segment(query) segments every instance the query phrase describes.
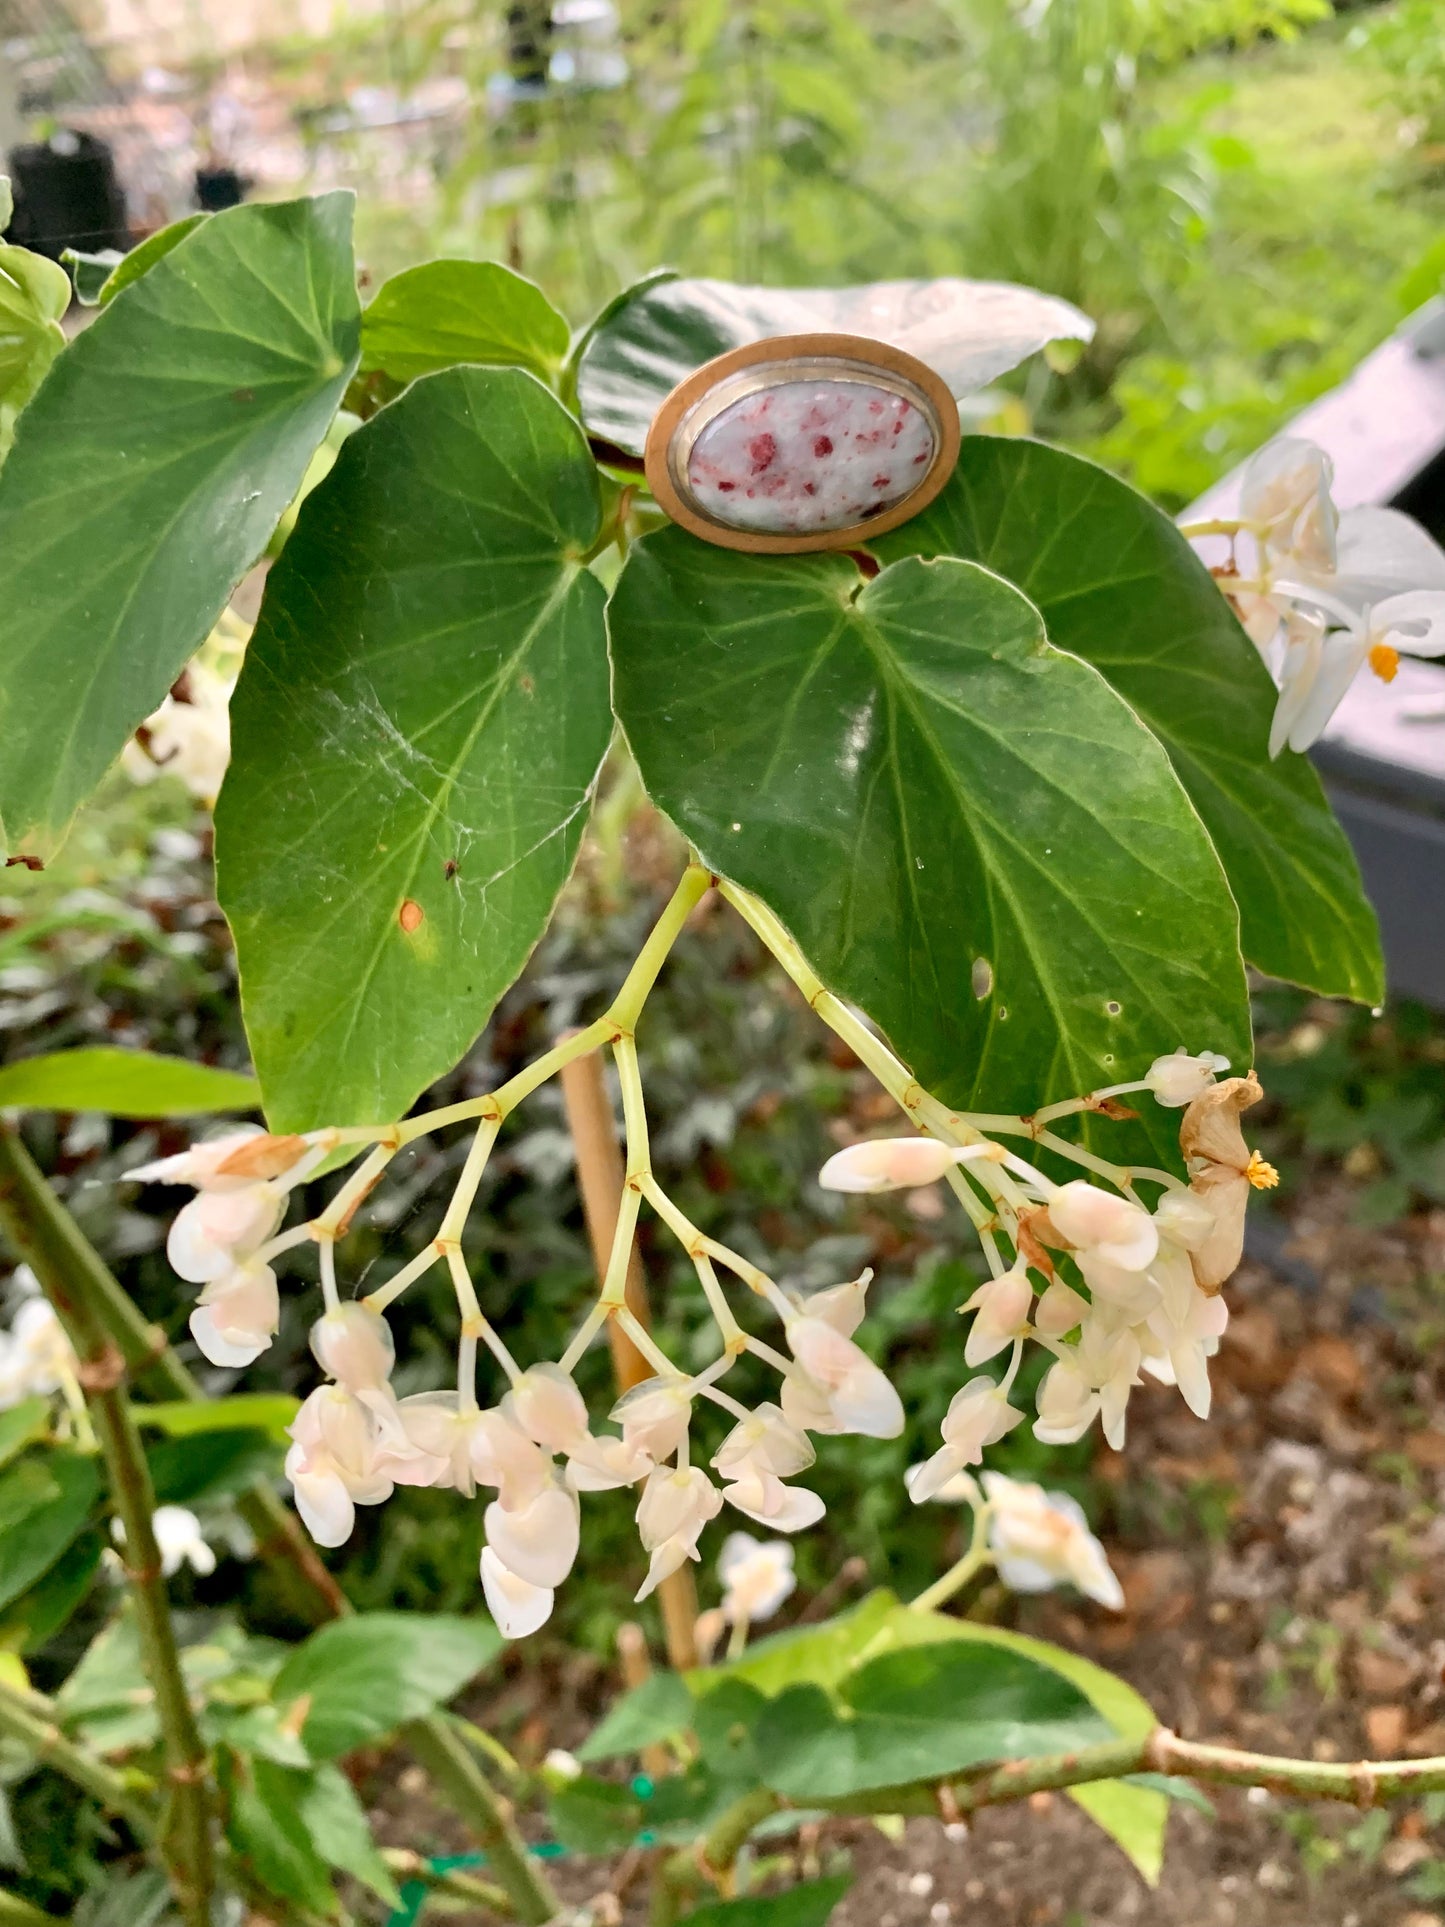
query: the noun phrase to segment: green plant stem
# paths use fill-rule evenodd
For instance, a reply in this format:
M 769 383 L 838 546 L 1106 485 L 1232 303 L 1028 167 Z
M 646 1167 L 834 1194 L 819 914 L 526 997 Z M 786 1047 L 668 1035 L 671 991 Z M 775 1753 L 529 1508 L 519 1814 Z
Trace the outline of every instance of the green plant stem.
M 145 1672 L 154 1693 L 171 1790 L 158 1842 L 178 1907 L 191 1927 L 208 1927 L 213 1883 L 209 1765 L 184 1682 L 153 1523 L 155 1500 L 149 1469 L 125 1388 L 126 1364 L 88 1288 L 90 1270 L 76 1261 L 83 1238 L 29 1156 L 12 1125 L 0 1126 L 0 1221 L 18 1254 L 30 1265 L 65 1328 L 80 1365 L 78 1371 L 108 1471 L 111 1499 L 124 1531 L 123 1561 L 135 1602 Z
M 992 1560 L 992 1554 L 983 1542 L 983 1522 L 976 1517 L 969 1546 L 959 1561 L 909 1603 L 923 1613 L 930 1613 L 964 1588 L 976 1572 L 981 1572 Z
M 509 1894 L 499 1886 L 459 1869 L 435 1870 L 424 1857 L 408 1849 L 385 1849 L 382 1856 L 389 1869 L 402 1878 L 420 1880 L 437 1893 L 468 1900 L 506 1918 L 510 1918 L 511 1906 Z
M 149 1841 L 155 1837 L 157 1815 L 153 1804 L 122 1776 L 73 1742 L 60 1728 L 52 1702 L 41 1694 L 20 1690 L 0 1680 L 0 1732 L 92 1795 L 107 1810 L 121 1815 L 139 1839 Z
M 540 1927 L 559 1911 L 560 1903 L 535 1859 L 529 1855 L 508 1813 L 486 1779 L 472 1753 L 445 1721 L 436 1718 L 410 1724 L 402 1729 L 402 1739 L 460 1815 L 469 1820 L 516 1917 L 529 1927 Z
M 43 1200 L 44 1220 L 52 1229 L 57 1255 L 77 1292 L 92 1306 L 128 1367 L 141 1375 L 151 1371 L 172 1396 L 204 1403 L 206 1394 L 156 1326 L 148 1324 L 60 1201 L 52 1193 L 13 1131 L 0 1132 L 0 1221 L 12 1234 L 17 1193 L 7 1178 L 11 1170 L 29 1174 L 23 1196 Z M 451 1762 L 458 1753 L 467 1769 L 436 1773 L 458 1816 L 494 1854 L 496 1872 L 511 1896 L 514 1913 L 524 1921 L 549 1918 L 559 1906 L 539 1868 L 529 1860 L 499 1798 L 439 1714 L 410 1724 L 406 1733 L 419 1760 L 420 1745 L 433 1745 L 432 1759 Z M 238 1499 L 238 1506 L 257 1538 L 257 1555 L 299 1596 L 308 1617 L 319 1624 L 349 1614 L 351 1605 L 274 1490 L 259 1480 Z

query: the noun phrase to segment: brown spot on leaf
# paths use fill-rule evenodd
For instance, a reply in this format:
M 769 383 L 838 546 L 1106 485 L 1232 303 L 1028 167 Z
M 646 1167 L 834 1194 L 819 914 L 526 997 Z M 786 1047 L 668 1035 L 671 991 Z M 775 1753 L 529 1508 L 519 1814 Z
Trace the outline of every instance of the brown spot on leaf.
M 403 932 L 409 935 L 414 933 L 424 921 L 424 912 L 420 904 L 409 897 L 403 901 L 398 914 L 398 921 Z
M 43 871 L 44 865 L 42 860 L 34 856 L 26 854 L 18 854 L 6 858 L 4 868 L 19 866 L 33 872 Z
M 524 671 L 519 678 L 518 686 L 524 695 L 531 696 L 535 693 L 536 686 L 535 679 L 530 673 Z

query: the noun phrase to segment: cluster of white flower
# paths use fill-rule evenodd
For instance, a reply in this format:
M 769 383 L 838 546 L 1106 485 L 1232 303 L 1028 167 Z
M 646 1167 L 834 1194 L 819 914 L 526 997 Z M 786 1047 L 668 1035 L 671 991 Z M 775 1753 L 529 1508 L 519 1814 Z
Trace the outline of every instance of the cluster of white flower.
M 1178 1388 L 1192 1411 L 1206 1418 L 1210 1408 L 1208 1364 L 1228 1321 L 1220 1289 L 1240 1260 L 1248 1192 L 1276 1182 L 1273 1170 L 1245 1145 L 1239 1119 L 1261 1094 L 1253 1075 L 1215 1083 L 1224 1059 L 1179 1051 L 1157 1060 L 1141 1082 L 1093 1094 L 1090 1106 L 1101 1109 L 1127 1090 L 1149 1090 L 1160 1104 L 1184 1109 L 1180 1142 L 1190 1177 L 1188 1187 L 1159 1172 L 1160 1194 L 1151 1212 L 1134 1194 L 1081 1179 L 1058 1184 L 995 1144 L 952 1148 L 927 1139 L 877 1140 L 842 1151 L 824 1169 L 823 1182 L 848 1191 L 909 1187 L 957 1167 L 997 1159 L 1012 1178 L 1011 1197 L 996 1200 L 1017 1256 L 1007 1268 L 987 1244 L 995 1273 L 961 1308 L 974 1314 L 964 1351 L 965 1364 L 975 1368 L 1011 1348 L 1011 1361 L 1001 1382 L 980 1374 L 958 1390 L 941 1425 L 943 1446 L 909 1477 L 915 1503 L 936 1497 L 1025 1418 L 1009 1399 L 1028 1339 L 1042 1345 L 1055 1359 L 1040 1385 L 1034 1435 L 1047 1444 L 1075 1441 L 1099 1418 L 1110 1444 L 1123 1446 L 1128 1401 L 1143 1372 Z
M 1089 1529 L 1084 1509 L 1071 1497 L 988 1469 L 977 1482 L 968 1472 L 959 1472 L 931 1496 L 941 1501 L 970 1504 L 974 1511 L 974 1545 L 966 1562 L 975 1569 L 991 1563 L 1004 1584 L 1018 1592 L 1041 1592 L 1066 1583 L 1114 1611 L 1124 1608 L 1124 1592 L 1101 1543 Z M 912 1492 L 924 1467 L 913 1467 L 907 1477 Z
M 560 1360 L 519 1367 L 478 1306 L 459 1236 L 500 1120 L 483 1113 L 473 1150 L 436 1240 L 365 1300 L 342 1301 L 335 1276 L 335 1242 L 397 1148 L 399 1131 L 367 1133 L 377 1146 L 319 1219 L 277 1234 L 287 1195 L 346 1134 L 283 1137 L 239 1131 L 129 1174 L 195 1187 L 171 1229 L 167 1250 L 181 1277 L 204 1286 L 190 1328 L 204 1354 L 219 1365 L 247 1364 L 269 1345 L 280 1318 L 273 1258 L 304 1239 L 317 1242 L 325 1304 L 310 1341 L 327 1380 L 306 1398 L 293 1424 L 286 1467 L 303 1521 L 320 1545 L 339 1546 L 353 1530 L 356 1506 L 382 1503 L 399 1484 L 490 1490 L 480 1571 L 488 1605 L 504 1635 L 521 1636 L 543 1625 L 579 1551 L 581 1494 L 635 1486 L 637 1530 L 649 1561 L 639 1600 L 698 1554 L 699 1535 L 725 1503 L 776 1533 L 794 1533 L 822 1517 L 823 1501 L 796 1480 L 815 1460 L 810 1433 L 898 1437 L 905 1419 L 896 1388 L 856 1342 L 871 1274 L 801 1297 L 690 1224 L 645 1166 L 629 1182 L 630 1213 L 601 1293 Z M 1208 1360 L 1225 1322 L 1219 1287 L 1239 1260 L 1247 1191 L 1274 1176 L 1244 1145 L 1238 1116 L 1259 1094 L 1253 1076 L 1214 1083 L 1224 1059 L 1180 1051 L 1156 1061 L 1144 1079 L 1052 1106 L 1028 1119 L 947 1117 L 958 1143 L 926 1136 L 854 1144 L 827 1162 L 824 1187 L 865 1192 L 950 1180 L 978 1230 L 993 1277 L 962 1308 L 975 1314 L 964 1352 L 971 1367 L 1012 1348 L 1002 1382 L 980 1375 L 962 1386 L 943 1423 L 943 1447 L 909 1480 L 915 1500 L 941 1495 L 1024 1415 L 1009 1404 L 1026 1339 L 1045 1345 L 1055 1360 L 1041 1388 L 1036 1433 L 1045 1440 L 1077 1439 L 1097 1415 L 1116 1445 L 1140 1370 L 1178 1385 L 1195 1412 L 1209 1409 Z M 698 1373 L 682 1372 L 627 1310 L 620 1284 L 642 1197 L 687 1246 L 721 1337 L 720 1356 Z M 456 1388 L 402 1397 L 391 1386 L 395 1347 L 382 1311 L 431 1265 L 446 1262 L 462 1312 Z M 1117 1169 L 1055 1136 L 1048 1124 L 1073 1112 L 1129 1115 L 1116 1100 L 1137 1089 L 1184 1110 L 1181 1140 L 1191 1180 Z M 613 1431 L 595 1431 L 573 1373 L 582 1353 L 612 1317 L 642 1351 L 655 1372 L 612 1407 Z M 779 1316 L 786 1353 L 741 1328 L 730 1308 L 716 1267 L 732 1272 Z M 997 1141 L 1011 1132 L 1082 1161 L 1116 1187 L 1082 1179 L 1059 1185 Z M 747 1408 L 718 1384 L 745 1352 L 780 1374 L 779 1397 Z M 705 1466 L 694 1462 L 692 1425 L 701 1401 L 720 1407 L 734 1421 Z M 477 1403 L 477 1344 L 489 1348 L 508 1384 L 497 1405 Z M 1152 1213 L 1135 1196 L 1136 1179 L 1161 1188 Z M 736 1612 L 759 1617 L 737 1586 Z M 1035 1523 L 1040 1547 L 1059 1528 Z
M 230 758 L 229 703 L 235 680 L 198 659 L 189 665 L 179 683 L 125 746 L 120 763 L 136 783 L 147 783 L 165 775 L 181 781 L 192 796 L 208 808 L 215 804 Z
M 76 1387 L 77 1361 L 66 1334 L 49 1301 L 38 1295 L 38 1287 L 27 1267 L 20 1266 L 11 1281 L 21 1295 L 8 1331 L 0 1330 L 0 1411 L 10 1409 L 35 1396 L 47 1397 L 59 1391 L 69 1396 Z
M 1401 654 L 1428 657 L 1445 654 L 1445 552 L 1418 523 L 1398 510 L 1369 506 L 1337 512 L 1331 494 L 1333 470 L 1328 454 L 1311 442 L 1285 436 L 1262 449 L 1245 469 L 1238 519 L 1199 525 L 1199 532 L 1243 536 L 1253 541 L 1254 567 L 1234 561 L 1216 574 L 1281 688 L 1269 744 L 1274 756 L 1286 746 L 1301 752 L 1318 739 L 1352 682 L 1366 664 L 1386 683 L 1394 678 Z

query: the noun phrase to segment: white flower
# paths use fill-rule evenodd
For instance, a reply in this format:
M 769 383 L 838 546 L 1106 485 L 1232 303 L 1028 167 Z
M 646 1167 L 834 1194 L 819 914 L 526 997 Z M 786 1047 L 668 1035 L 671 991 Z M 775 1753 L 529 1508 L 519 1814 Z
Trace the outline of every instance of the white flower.
M 504 1406 L 479 1412 L 470 1426 L 470 1462 L 476 1482 L 496 1488 L 501 1504 L 514 1511 L 524 1508 L 553 1478 L 552 1458 L 521 1430 Z
M 1247 1077 L 1230 1079 L 1211 1088 L 1187 1108 L 1180 1129 L 1180 1146 L 1190 1175 L 1190 1194 L 1210 1217 L 1207 1230 L 1197 1225 L 1191 1235 L 1178 1240 L 1188 1248 L 1197 1284 L 1208 1293 L 1217 1292 L 1237 1268 L 1243 1251 L 1246 1206 L 1251 1189 L 1268 1189 L 1278 1182 L 1277 1171 L 1244 1143 L 1240 1115 L 1264 1095 L 1252 1070 Z
M 744 1470 L 733 1473 L 723 1488 L 722 1497 L 747 1516 L 784 1532 L 793 1533 L 816 1524 L 824 1515 L 825 1507 L 821 1498 L 809 1489 L 786 1484 L 774 1474 L 750 1465 Z
M 487 1607 L 502 1637 L 509 1640 L 525 1637 L 537 1631 L 549 1618 L 553 1609 L 555 1594 L 552 1588 L 532 1585 L 509 1570 L 490 1545 L 485 1545 L 481 1551 L 480 1572 Z
M 1108 1562 L 1104 1549 L 1089 1529 L 1082 1509 L 1069 1495 L 1045 1492 L 1039 1485 L 1012 1480 L 994 1471 L 983 1472 L 982 1480 L 990 1512 L 988 1540 L 1000 1578 L 1016 1592 L 1044 1591 L 1065 1580 L 1103 1605 L 1119 1611 L 1124 1605 L 1124 1593 Z
M 567 1461 L 567 1476 L 574 1489 L 580 1492 L 612 1490 L 635 1484 L 654 1469 L 655 1461 L 646 1451 L 622 1438 L 604 1435 L 590 1435 L 579 1443 Z
M 270 1267 L 253 1259 L 233 1266 L 205 1286 L 196 1309 L 190 1314 L 189 1327 L 199 1349 L 212 1364 L 239 1368 L 250 1364 L 268 1347 L 279 1325 L 280 1311 L 276 1274 Z
M 483 1517 L 488 1541 L 507 1570 L 536 1588 L 555 1589 L 569 1574 L 579 1551 L 580 1519 L 577 1495 L 560 1477 L 555 1477 L 521 1507 L 508 1508 L 499 1501 L 489 1504 Z
M 179 1505 L 161 1505 L 153 1512 L 152 1525 L 161 1558 L 163 1575 L 171 1576 L 188 1563 L 198 1575 L 205 1576 L 214 1571 L 217 1563 L 215 1553 L 202 1536 L 199 1519 L 195 1513 Z
M 1170 1108 L 1182 1108 L 1210 1086 L 1215 1075 L 1228 1069 L 1230 1060 L 1216 1053 L 1204 1052 L 1190 1056 L 1181 1045 L 1175 1052 L 1156 1058 L 1143 1079 L 1160 1105 Z
M 764 1471 L 784 1480 L 814 1464 L 816 1453 L 805 1433 L 791 1423 L 777 1405 L 765 1401 L 746 1418 L 739 1421 L 723 1441 L 711 1462 L 724 1480 L 733 1479 L 752 1471 Z
M 786 1327 L 786 1337 L 794 1358 L 842 1430 L 884 1439 L 900 1435 L 904 1424 L 903 1407 L 894 1386 L 857 1345 L 824 1320 L 801 1315 Z M 785 1382 L 783 1410 L 795 1424 L 799 1421 L 789 1409 Z
M 531 1439 L 552 1451 L 569 1453 L 578 1449 L 588 1438 L 588 1416 L 584 1399 L 571 1376 L 554 1363 L 542 1362 L 530 1367 L 514 1384 L 503 1406 Z
M 829 1158 L 818 1175 L 821 1187 L 847 1193 L 873 1193 L 902 1188 L 913 1189 L 940 1178 L 952 1167 L 963 1160 L 964 1152 L 926 1136 L 907 1138 L 890 1138 L 864 1141 L 845 1148 Z
M 1105 1263 L 1130 1271 L 1142 1271 L 1151 1263 L 1157 1249 L 1157 1231 L 1148 1213 L 1135 1202 L 1083 1180 L 1074 1180 L 1063 1185 L 1048 1198 L 1048 1218 L 1062 1239 L 1079 1251 L 1094 1254 Z
M 189 1282 L 203 1285 L 219 1279 L 273 1234 L 284 1209 L 284 1201 L 265 1181 L 229 1191 L 203 1190 L 183 1206 L 170 1227 L 166 1247 L 168 1259 L 179 1277 Z
M 744 1619 L 753 1624 L 772 1617 L 796 1588 L 793 1548 L 783 1540 L 759 1541 L 746 1532 L 734 1532 L 725 1539 L 718 1562 L 718 1575 L 725 1589 L 721 1610 L 729 1624 Z
M 1195 1285 L 1187 1255 L 1182 1254 L 1181 1288 L 1169 1294 L 1148 1320 L 1148 1331 L 1157 1348 L 1144 1356 L 1143 1368 L 1162 1383 L 1176 1383 L 1190 1410 L 1201 1419 L 1208 1419 L 1212 1400 L 1207 1360 L 1215 1354 L 1228 1321 L 1228 1309 L 1222 1294 L 1206 1294 Z
M 919 1462 L 907 1468 L 904 1475 L 905 1489 L 916 1504 L 926 1499 L 941 1502 L 977 1505 L 981 1503 L 981 1495 L 974 1477 L 966 1469 L 956 1472 L 936 1489 L 932 1489 L 930 1480 L 928 1489 L 915 1497 L 915 1488 L 926 1479 L 929 1471 L 929 1462 Z
M 965 1344 L 965 1362 L 971 1368 L 976 1367 L 999 1353 L 1026 1332 L 1035 1297 L 1025 1264 L 1021 1264 L 980 1286 L 962 1307 L 963 1311 L 976 1313 Z
M 1089 1309 L 1087 1300 L 1062 1280 L 1056 1278 L 1039 1297 L 1033 1312 L 1035 1328 L 1040 1335 L 1049 1338 L 1061 1338 L 1081 1324 Z
M 822 1320 L 846 1337 L 851 1337 L 861 1324 L 866 1310 L 866 1293 L 873 1276 L 872 1268 L 866 1268 L 857 1279 L 810 1293 L 798 1302 L 799 1315 Z
M 1329 570 L 1335 567 L 1338 518 L 1332 499 L 1333 463 L 1323 449 L 1304 439 L 1282 436 L 1256 453 L 1247 466 L 1242 481 L 1240 503 L 1242 515 L 1253 531 L 1264 557 L 1301 566 Z
M 953 1398 L 940 1428 L 945 1443 L 930 1459 L 914 1469 L 907 1488 L 915 1505 L 939 1496 L 959 1473 L 980 1462 L 985 1448 L 997 1442 L 1023 1420 L 1024 1414 L 1009 1405 L 1007 1392 L 985 1376 L 969 1381 Z
M 262 1180 L 280 1177 L 291 1171 L 311 1147 L 311 1140 L 303 1136 L 271 1134 L 255 1126 L 245 1126 L 192 1146 L 186 1151 L 144 1164 L 122 1174 L 128 1181 L 185 1184 L 200 1190 L 231 1191 L 247 1189 Z
M 68 1379 L 74 1379 L 77 1362 L 65 1331 L 48 1300 L 38 1297 L 25 1300 L 14 1313 L 9 1332 L 0 1332 L 0 1410 L 6 1410 L 33 1396 L 50 1396 Z
M 698 1558 L 697 1541 L 705 1524 L 719 1512 L 723 1497 L 699 1467 L 671 1469 L 660 1466 L 648 1477 L 635 1515 L 643 1545 L 652 1555 L 646 1580 L 636 1596 L 639 1602 L 688 1560 Z
M 198 661 L 191 663 L 184 675 L 185 701 L 168 695 L 142 726 L 143 739 L 127 742 L 121 763 L 133 781 L 144 783 L 166 774 L 178 778 L 192 795 L 209 807 L 215 802 L 229 762 L 230 744 L 228 704 L 233 683 Z
M 407 1396 L 399 1401 L 396 1412 L 406 1436 L 420 1456 L 414 1471 L 397 1482 L 452 1487 L 470 1498 L 476 1490 L 478 1459 L 489 1472 L 496 1469 L 490 1429 L 500 1420 L 500 1414 L 461 1410 L 457 1391 L 441 1390 Z M 522 1482 L 529 1491 L 539 1490 L 547 1475 L 548 1460 L 517 1432 L 516 1438 L 525 1450 L 536 1453 L 535 1479 Z
M 623 1439 L 629 1448 L 642 1452 L 659 1462 L 672 1456 L 687 1435 L 691 1416 L 693 1396 L 688 1379 L 680 1377 L 669 1379 L 658 1377 L 643 1381 L 626 1392 L 613 1407 L 609 1417 L 621 1427 Z
M 378 1312 L 355 1300 L 327 1312 L 311 1327 L 310 1346 L 323 1371 L 352 1391 L 378 1388 L 388 1383 L 395 1361 L 394 1341 L 388 1323 Z
M 408 1436 L 390 1391 L 351 1392 L 337 1384 L 325 1384 L 308 1395 L 288 1430 L 293 1441 L 284 1465 L 303 1521 L 318 1544 L 331 1547 L 344 1543 L 353 1528 L 355 1504 L 378 1504 L 390 1497 L 396 1483 L 433 1483 L 435 1468 Z
M 1394 679 L 1400 656 L 1435 657 L 1445 654 L 1445 589 L 1417 589 L 1398 593 L 1356 610 L 1336 593 L 1299 585 L 1299 595 L 1311 603 L 1323 626 L 1313 627 L 1299 643 L 1288 647 L 1280 675 L 1280 694 L 1271 728 L 1270 753 L 1276 757 L 1286 745 L 1302 752 L 1318 739 L 1365 663 L 1386 683 Z
M 1040 1383 L 1034 1434 L 1041 1442 L 1055 1444 L 1070 1443 L 1084 1435 L 1096 1416 L 1101 1416 L 1106 1439 L 1115 1450 L 1123 1448 L 1126 1411 L 1130 1391 L 1137 1381 L 1143 1351 L 1129 1326 L 1115 1327 L 1095 1309 L 1084 1321 L 1078 1345 L 1067 1348 Z

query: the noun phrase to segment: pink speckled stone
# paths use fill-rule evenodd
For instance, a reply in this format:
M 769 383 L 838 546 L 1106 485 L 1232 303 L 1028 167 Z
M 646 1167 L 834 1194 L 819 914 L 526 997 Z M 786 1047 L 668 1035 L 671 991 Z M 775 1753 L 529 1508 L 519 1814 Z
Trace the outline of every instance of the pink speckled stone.
M 921 485 L 934 455 L 934 437 L 923 413 L 905 398 L 861 381 L 810 380 L 777 385 L 746 397 L 720 412 L 697 436 L 688 463 L 688 483 L 697 506 L 716 521 L 735 528 L 773 534 L 810 534 L 846 528 L 884 512 Z

